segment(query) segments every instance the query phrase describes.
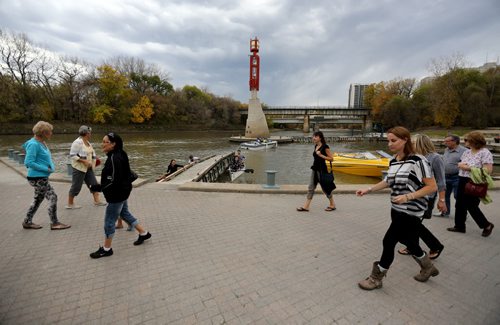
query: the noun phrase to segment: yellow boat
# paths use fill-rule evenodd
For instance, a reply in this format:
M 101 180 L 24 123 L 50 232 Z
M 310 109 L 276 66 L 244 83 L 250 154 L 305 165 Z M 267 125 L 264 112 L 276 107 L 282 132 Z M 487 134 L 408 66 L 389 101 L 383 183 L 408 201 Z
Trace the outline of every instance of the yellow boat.
M 377 151 L 378 156 L 377 156 L 370 152 L 344 153 L 334 153 L 333 156 L 332 170 L 348 174 L 363 176 L 382 177 L 382 172 L 387 170 L 390 162 L 391 156 L 383 151 Z

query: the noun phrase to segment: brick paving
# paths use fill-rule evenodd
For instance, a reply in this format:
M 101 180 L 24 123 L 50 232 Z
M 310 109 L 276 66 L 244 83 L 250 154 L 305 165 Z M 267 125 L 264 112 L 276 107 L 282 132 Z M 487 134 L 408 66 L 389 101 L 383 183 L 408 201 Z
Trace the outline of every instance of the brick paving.
M 383 236 L 390 222 L 387 194 L 376 194 L 360 198 L 348 193 L 335 195 L 338 210 L 325 213 L 327 200 L 319 194 L 315 197 L 309 213 L 294 211 L 306 199 L 304 194 L 231 193 L 192 191 L 179 191 L 173 185 L 150 183 L 135 188 L 129 200 L 130 211 L 153 233 L 152 239 L 141 246 L 132 246 L 137 234 L 118 229 L 113 242 L 114 256 L 92 261 L 88 255 L 102 243 L 104 207 L 94 207 L 89 193 L 83 190 L 75 201 L 84 207 L 78 210 L 64 210 L 70 183 L 51 182 L 59 196 L 58 213 L 61 221 L 73 225 L 69 230 L 51 232 L 44 202 L 33 220 L 45 227 L 40 230 L 23 230 L 21 223 L 32 198 L 32 190 L 23 177 L 0 162 L 0 218 L 3 230 L 0 242 L 0 324 L 356 324 L 500 324 L 500 312 L 500 191 L 491 191 L 495 203 L 481 207 L 496 227 L 489 238 L 481 238 L 481 230 L 469 219 L 467 234 L 450 233 L 444 229 L 452 224 L 452 219 L 434 218 L 425 222 L 445 245 L 445 250 L 436 262 L 441 274 L 423 284 L 412 279 L 419 269 L 411 257 L 397 255 L 381 289 L 368 292 L 358 289 L 357 282 L 370 274 L 372 262 L 380 256 Z

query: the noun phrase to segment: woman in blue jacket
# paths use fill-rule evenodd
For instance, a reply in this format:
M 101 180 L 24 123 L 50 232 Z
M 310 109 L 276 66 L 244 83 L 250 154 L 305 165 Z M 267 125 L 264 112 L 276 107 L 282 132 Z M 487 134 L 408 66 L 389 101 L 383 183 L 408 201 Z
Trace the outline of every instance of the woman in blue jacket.
M 28 182 L 34 189 L 34 200 L 30 207 L 22 224 L 24 229 L 40 229 L 43 227 L 32 222 L 34 216 L 44 198 L 49 201 L 48 213 L 51 221 L 51 230 L 63 230 L 71 227 L 59 222 L 57 216 L 57 196 L 53 188 L 49 182 L 49 175 L 54 172 L 55 168 L 54 164 L 52 160 L 50 151 L 46 143 L 52 136 L 53 127 L 49 122 L 39 121 L 33 128 L 34 137 L 22 144 L 26 154 L 24 163 L 28 170 L 27 175 Z

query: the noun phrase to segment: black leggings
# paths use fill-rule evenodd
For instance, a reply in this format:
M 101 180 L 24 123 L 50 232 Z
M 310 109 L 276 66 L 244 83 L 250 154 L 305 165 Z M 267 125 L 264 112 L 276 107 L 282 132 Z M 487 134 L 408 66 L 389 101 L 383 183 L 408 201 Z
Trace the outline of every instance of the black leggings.
M 413 255 L 419 257 L 424 254 L 419 244 L 419 230 L 421 222 L 420 218 L 392 209 L 391 212 L 391 216 L 392 222 L 383 239 L 383 250 L 379 265 L 388 270 L 394 259 L 394 253 L 396 245 L 399 242 L 405 245 L 412 254 Z

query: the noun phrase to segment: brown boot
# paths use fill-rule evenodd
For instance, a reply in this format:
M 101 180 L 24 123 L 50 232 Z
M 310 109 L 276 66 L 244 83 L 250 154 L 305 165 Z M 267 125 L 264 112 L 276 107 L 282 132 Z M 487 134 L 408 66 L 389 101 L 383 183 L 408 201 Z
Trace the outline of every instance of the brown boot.
M 382 286 L 382 280 L 385 275 L 386 277 L 387 270 L 385 271 L 380 271 L 378 264 L 379 262 L 377 261 L 373 263 L 373 266 L 371 275 L 364 280 L 358 283 L 359 287 L 365 290 L 371 290 L 379 288 L 383 287 Z
M 413 257 L 421 267 L 420 273 L 419 274 L 414 276 L 414 279 L 421 282 L 425 282 L 432 276 L 436 276 L 439 274 L 439 270 L 435 267 L 428 256 L 428 254 L 424 252 L 425 256 L 421 259 L 420 259 L 414 256 Z

